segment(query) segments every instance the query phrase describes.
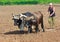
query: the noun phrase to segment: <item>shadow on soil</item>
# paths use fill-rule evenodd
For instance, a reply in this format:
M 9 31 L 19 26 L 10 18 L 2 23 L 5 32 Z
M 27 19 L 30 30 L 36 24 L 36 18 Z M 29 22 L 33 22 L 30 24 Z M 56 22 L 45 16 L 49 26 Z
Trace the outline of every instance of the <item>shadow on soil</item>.
M 14 34 L 28 34 L 28 31 L 20 31 L 16 30 L 18 31 L 12 31 L 4 33 L 5 35 Z M 31 32 L 34 33 L 36 32 Z

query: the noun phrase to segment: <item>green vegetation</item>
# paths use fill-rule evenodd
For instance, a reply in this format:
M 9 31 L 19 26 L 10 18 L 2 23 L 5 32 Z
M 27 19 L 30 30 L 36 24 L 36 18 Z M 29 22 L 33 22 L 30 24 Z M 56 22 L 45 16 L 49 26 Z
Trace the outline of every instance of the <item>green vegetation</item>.
M 25 4 L 46 4 L 51 2 L 54 3 L 60 3 L 60 0 L 0 0 L 0 5 L 14 5 Z
M 46 4 L 51 2 L 54 3 L 59 4 L 60 2 L 60 0 L 39 0 L 38 2 L 41 4 Z

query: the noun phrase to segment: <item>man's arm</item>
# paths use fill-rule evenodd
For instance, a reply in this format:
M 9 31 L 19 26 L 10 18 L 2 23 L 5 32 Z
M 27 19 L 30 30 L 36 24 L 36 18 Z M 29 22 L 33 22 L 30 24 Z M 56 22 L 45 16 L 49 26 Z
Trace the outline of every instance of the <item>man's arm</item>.
M 52 16 L 55 12 L 55 7 L 53 7 L 53 13 L 49 16 Z

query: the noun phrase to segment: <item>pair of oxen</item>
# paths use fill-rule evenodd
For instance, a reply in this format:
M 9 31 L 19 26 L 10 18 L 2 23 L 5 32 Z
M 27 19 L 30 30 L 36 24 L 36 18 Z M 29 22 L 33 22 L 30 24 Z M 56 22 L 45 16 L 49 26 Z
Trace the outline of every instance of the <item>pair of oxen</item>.
M 16 27 L 17 25 L 19 29 L 20 27 L 20 31 L 24 31 L 24 27 L 27 27 L 28 29 L 28 33 L 31 33 L 32 31 L 32 27 L 33 29 L 34 28 L 36 32 L 39 32 L 39 24 L 41 24 L 42 31 L 44 32 L 45 30 L 44 29 L 43 18 L 43 14 L 39 11 L 37 12 L 33 12 L 35 13 L 28 12 L 16 15 L 11 15 L 13 16 L 14 24 Z M 33 26 L 34 26 L 35 27 L 33 27 Z

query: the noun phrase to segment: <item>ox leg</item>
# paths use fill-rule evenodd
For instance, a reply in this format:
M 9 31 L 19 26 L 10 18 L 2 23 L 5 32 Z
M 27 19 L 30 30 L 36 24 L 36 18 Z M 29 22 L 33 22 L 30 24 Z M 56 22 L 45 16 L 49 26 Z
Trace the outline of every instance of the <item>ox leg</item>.
M 38 24 L 36 24 L 36 28 L 35 29 L 36 33 L 39 32 Z
M 20 31 L 23 35 L 24 33 L 24 24 L 21 24 L 20 27 Z
M 23 31 L 24 29 L 24 25 L 22 23 L 20 26 L 20 30 Z
M 30 25 L 28 28 L 28 33 L 31 33 L 32 31 L 32 29 Z
M 43 20 L 42 18 L 41 25 L 42 31 L 45 32 L 44 27 Z
M 32 32 L 32 28 L 31 21 L 27 21 L 26 24 L 28 29 L 28 33 L 31 33 Z

